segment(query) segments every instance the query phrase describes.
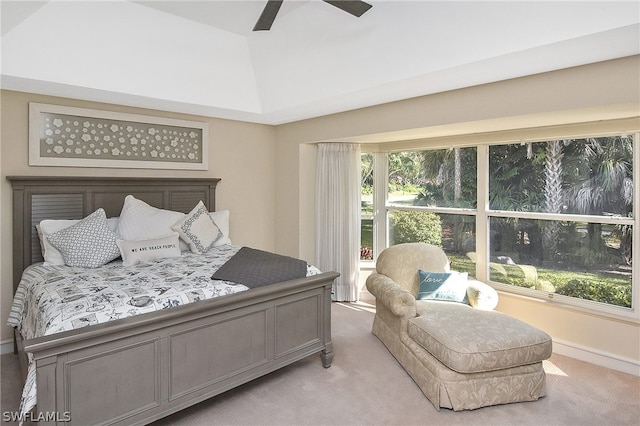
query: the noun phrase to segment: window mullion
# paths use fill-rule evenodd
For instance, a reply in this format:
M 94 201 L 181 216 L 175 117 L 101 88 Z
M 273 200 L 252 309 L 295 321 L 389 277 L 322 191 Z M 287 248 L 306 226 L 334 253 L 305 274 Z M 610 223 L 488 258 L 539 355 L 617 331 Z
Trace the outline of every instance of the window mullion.
M 634 137 L 633 162 L 633 169 L 632 174 L 634 183 L 633 190 L 633 219 L 634 223 L 632 233 L 632 250 L 634 254 L 640 253 L 640 215 L 638 212 L 638 202 L 640 198 L 640 175 L 640 151 L 637 146 L 640 141 L 640 132 L 635 132 Z M 632 267 L 632 307 L 637 319 L 639 317 L 640 307 L 640 268 Z
M 478 280 L 488 282 L 489 278 L 488 268 L 489 262 L 489 221 L 488 217 L 489 205 L 489 149 L 488 145 L 479 145 L 477 148 L 477 203 L 476 226 L 476 276 Z
M 373 247 L 374 255 L 377 259 L 378 254 L 388 246 L 387 208 L 386 207 L 388 191 L 388 153 L 373 153 L 374 182 L 373 189 Z

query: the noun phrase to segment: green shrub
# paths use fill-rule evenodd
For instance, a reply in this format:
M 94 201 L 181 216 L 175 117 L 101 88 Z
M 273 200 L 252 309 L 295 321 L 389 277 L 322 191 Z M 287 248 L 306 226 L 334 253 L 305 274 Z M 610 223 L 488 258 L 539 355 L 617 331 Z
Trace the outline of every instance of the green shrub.
M 393 212 L 390 216 L 391 230 L 393 236 L 392 241 L 396 244 L 411 242 L 423 242 L 439 246 L 442 244 L 442 228 L 439 216 L 431 212 L 407 211 L 402 211 L 398 210 Z
M 580 298 L 625 307 L 631 307 L 631 285 L 622 285 L 611 283 L 588 280 L 572 279 L 564 286 L 557 289 L 557 294 Z

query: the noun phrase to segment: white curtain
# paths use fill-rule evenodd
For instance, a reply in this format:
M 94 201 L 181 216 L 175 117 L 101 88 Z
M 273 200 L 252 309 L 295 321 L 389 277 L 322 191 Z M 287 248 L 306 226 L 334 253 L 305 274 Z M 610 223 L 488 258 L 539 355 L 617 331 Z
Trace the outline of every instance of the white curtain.
M 316 184 L 316 246 L 317 266 L 323 271 L 335 271 L 341 274 L 334 284 L 332 297 L 334 301 L 358 301 L 358 288 L 360 245 L 360 196 L 361 192 L 360 179 L 360 148 L 359 144 L 335 143 L 320 143 L 318 147 Z

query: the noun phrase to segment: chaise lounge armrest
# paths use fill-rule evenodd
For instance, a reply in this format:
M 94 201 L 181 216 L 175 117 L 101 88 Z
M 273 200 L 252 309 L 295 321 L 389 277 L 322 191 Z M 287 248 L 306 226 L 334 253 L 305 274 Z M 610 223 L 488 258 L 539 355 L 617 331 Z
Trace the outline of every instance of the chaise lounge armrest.
M 371 294 L 375 297 L 377 302 L 381 303 L 389 309 L 395 316 L 411 318 L 416 317 L 416 299 L 410 292 L 400 286 L 391 279 L 385 275 L 373 273 L 366 279 L 366 287 Z

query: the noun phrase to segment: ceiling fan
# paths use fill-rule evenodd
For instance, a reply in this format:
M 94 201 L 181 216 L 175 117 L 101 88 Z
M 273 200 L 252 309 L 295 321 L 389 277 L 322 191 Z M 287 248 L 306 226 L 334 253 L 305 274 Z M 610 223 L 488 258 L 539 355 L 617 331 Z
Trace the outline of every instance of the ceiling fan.
M 253 31 L 269 31 L 280 8 L 284 0 L 268 0 L 267 3 L 253 29 Z M 340 9 L 357 17 L 361 16 L 373 6 L 363 1 L 355 0 L 338 0 L 338 1 L 322 0 Z

